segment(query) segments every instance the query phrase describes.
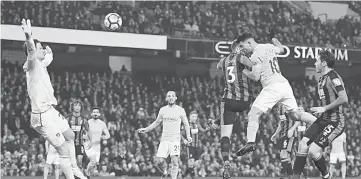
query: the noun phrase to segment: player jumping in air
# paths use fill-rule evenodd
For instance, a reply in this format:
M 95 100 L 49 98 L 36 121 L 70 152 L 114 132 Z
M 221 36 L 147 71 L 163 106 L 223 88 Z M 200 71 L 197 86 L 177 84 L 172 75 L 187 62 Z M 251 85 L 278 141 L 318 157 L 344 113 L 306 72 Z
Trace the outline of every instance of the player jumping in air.
M 200 125 L 199 121 L 198 114 L 196 111 L 192 111 L 189 115 L 189 119 L 190 131 L 192 140 L 191 144 L 190 142 L 189 144 L 187 139 L 183 139 L 187 145 L 188 161 L 188 167 L 183 176 L 184 177 L 190 174 L 191 178 L 194 179 L 195 177 L 195 171 L 194 166 L 196 161 L 199 160 L 200 154 L 201 156 L 201 151 L 199 137 L 199 132 L 203 132 L 207 130 Z
M 72 151 L 72 155 L 74 155 L 74 160 L 76 155 L 77 165 L 81 167 L 83 167 L 83 158 L 85 155 L 84 141 L 84 137 L 88 137 L 88 140 L 91 141 L 91 136 L 86 134 L 90 134 L 88 121 L 82 114 L 81 116 L 82 106 L 83 106 L 81 101 L 76 101 L 71 104 L 71 107 L 72 113 L 68 115 L 65 117 L 68 121 L 69 124 L 75 135 L 75 141 L 74 139 L 75 145 L 75 149 L 76 150 Z M 87 143 L 90 144 L 90 145 L 85 147 L 87 147 L 87 149 L 91 147 L 91 143 L 92 142 Z M 76 163 L 76 161 L 72 161 L 72 163 Z
M 279 116 L 279 123 L 275 133 L 272 136 L 270 140 L 275 141 L 276 137 L 279 137 L 279 141 L 278 143 L 281 148 L 280 152 L 281 168 L 281 173 L 282 177 L 279 179 L 282 179 L 288 176 L 292 176 L 293 173 L 291 161 L 291 156 L 293 151 L 295 140 L 295 136 L 297 127 L 299 126 L 301 122 L 299 121 L 294 121 L 288 118 L 287 114 L 286 114 L 284 106 L 280 105 L 278 106 Z
M 253 65 L 252 70 L 244 69 L 243 72 L 246 76 L 255 81 L 259 81 L 260 79 L 263 88 L 255 100 L 248 115 L 247 138 L 247 144 L 237 152 L 238 157 L 253 151 L 256 149 L 255 141 L 257 132 L 259 127 L 259 119 L 261 115 L 272 109 L 275 104 L 279 103 L 284 106 L 289 117 L 293 120 L 299 120 L 311 123 L 317 119 L 309 113 L 298 111 L 298 106 L 294 96 L 293 91 L 288 81 L 281 73 L 278 63 L 277 54 L 283 53 L 284 50 L 282 45 L 276 38 L 272 38 L 272 44 L 258 44 L 250 33 L 243 33 L 239 38 L 241 47 L 246 50 L 247 53 L 252 53 L 250 59 Z
M 52 169 L 52 165 L 54 165 L 54 173 L 55 179 L 59 179 L 60 172 L 59 163 L 59 154 L 53 146 L 46 140 L 45 142 L 46 156 L 46 164 L 44 167 L 44 179 L 47 179 L 48 177 L 49 169 Z
M 332 176 L 335 171 L 335 168 L 338 160 L 341 164 L 341 171 L 342 179 L 345 179 L 346 175 L 346 145 L 347 147 L 346 140 L 346 133 L 344 132 L 332 142 L 330 156 L 330 173 Z
M 86 155 L 90 161 L 88 164 L 85 174 L 90 178 L 90 176 L 92 176 L 96 166 L 98 165 L 100 159 L 101 145 L 101 140 L 106 140 L 110 138 L 110 134 L 106 125 L 100 118 L 101 114 L 99 108 L 93 108 L 92 115 L 91 113 L 92 118 L 88 121 L 90 133 L 88 134 L 91 135 L 91 141 L 89 145 L 91 146 L 89 149 L 85 148 L 85 151 Z
M 66 141 L 70 141 L 74 138 L 74 134 L 71 130 L 66 120 L 52 105 L 57 105 L 57 101 L 54 96 L 54 92 L 49 75 L 47 71 L 47 67 L 53 59 L 51 50 L 48 45 L 45 50 L 39 41 L 33 39 L 32 34 L 31 21 L 23 19 L 21 23 L 22 30 L 25 34 L 26 40 L 23 48 L 25 52 L 27 59 L 23 67 L 24 71 L 26 72 L 27 88 L 28 93 L 31 103 L 31 126 L 53 146 L 58 152 L 60 156 L 59 165 L 67 179 L 74 179 L 74 174 L 70 158 L 71 158 L 69 151 L 70 147 Z
M 328 51 L 320 51 L 316 58 L 315 66 L 317 72 L 322 74 L 322 75 L 318 83 L 318 93 L 322 107 L 314 107 L 310 109 L 315 115 L 319 115 L 317 119 L 306 131 L 304 136 L 299 144 L 298 151 L 294 165 L 294 172 L 293 179 L 299 179 L 301 173 L 305 166 L 307 154 L 309 154 L 315 165 L 321 173 L 323 178 L 327 179 L 331 177 L 324 157 L 322 153 L 323 149 L 329 145 L 336 138 L 344 132 L 345 120 L 342 105 L 348 102 L 348 98 L 341 78 L 333 68 L 335 61 L 334 54 Z
M 230 142 L 230 138 L 233 129 L 233 125 L 236 120 L 236 112 L 242 112 L 248 110 L 252 101 L 252 96 L 251 85 L 249 80 L 246 75 L 241 72 L 248 67 L 252 67 L 252 63 L 241 51 L 239 44 L 239 38 L 238 40 L 233 41 L 231 47 L 232 51 L 231 54 L 226 57 L 221 59 L 217 66 L 217 68 L 223 71 L 224 75 L 225 85 L 224 94 L 222 98 L 221 105 L 221 109 L 220 120 L 216 121 L 216 123 L 220 123 L 221 137 L 220 141 L 221 143 L 221 151 L 224 163 L 223 179 L 227 179 L 230 178 L 230 164 L 229 160 L 231 144 Z
M 171 157 L 172 166 L 171 173 L 171 178 L 176 179 L 178 174 L 179 164 L 178 160 L 180 155 L 180 149 L 181 133 L 180 131 L 182 122 L 186 131 L 188 143 L 192 143 L 192 139 L 190 133 L 190 128 L 185 110 L 181 107 L 175 104 L 177 99 L 175 91 L 168 91 L 167 94 L 166 100 L 168 104 L 160 109 L 159 113 L 156 120 L 149 126 L 145 128 L 138 129 L 138 133 L 144 133 L 148 132 L 152 130 L 162 123 L 163 123 L 163 130 L 162 135 L 157 154 L 157 158 L 162 166 L 163 173 L 162 178 L 164 178 L 168 175 L 166 165 L 165 166 L 166 158 L 170 155 Z

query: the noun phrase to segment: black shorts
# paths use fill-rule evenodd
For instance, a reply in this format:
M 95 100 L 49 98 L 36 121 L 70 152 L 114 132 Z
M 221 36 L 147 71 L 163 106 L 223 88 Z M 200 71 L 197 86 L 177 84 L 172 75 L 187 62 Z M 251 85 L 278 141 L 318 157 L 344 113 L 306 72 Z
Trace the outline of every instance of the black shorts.
M 278 142 L 279 149 L 282 150 L 286 150 L 288 152 L 292 152 L 293 148 L 294 149 L 296 138 L 294 137 L 289 138 L 287 137 L 282 137 Z
M 194 158 L 192 159 L 198 160 L 201 154 L 201 151 L 199 147 L 188 146 L 188 157 L 189 159 Z
M 236 113 L 239 112 L 243 112 L 249 109 L 251 104 L 251 102 L 249 101 L 244 101 L 229 99 L 222 99 L 221 104 L 221 114 L 220 119 L 221 117 L 220 125 L 227 125 L 234 124 L 236 120 Z
M 325 121 L 317 119 L 306 131 L 304 135 L 304 137 L 306 137 L 310 139 L 307 145 L 309 145 L 313 142 L 322 148 L 324 148 L 328 146 L 328 145 L 332 143 L 332 141 L 344 132 L 345 125 L 344 121 Z
M 75 152 L 76 156 L 81 155 L 85 155 L 85 150 L 83 145 L 75 145 Z

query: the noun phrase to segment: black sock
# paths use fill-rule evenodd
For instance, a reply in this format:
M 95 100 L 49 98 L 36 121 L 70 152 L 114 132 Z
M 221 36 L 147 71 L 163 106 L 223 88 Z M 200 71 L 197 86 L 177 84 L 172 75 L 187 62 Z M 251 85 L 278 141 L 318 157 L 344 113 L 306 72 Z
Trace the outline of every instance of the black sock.
M 189 172 L 191 177 L 195 176 L 194 167 L 195 166 L 192 166 L 188 168 Z
M 328 174 L 328 170 L 327 165 L 325 161 L 325 159 L 321 153 L 321 156 L 316 159 L 313 159 L 315 165 L 321 173 L 323 177 L 324 176 Z
M 305 166 L 307 157 L 307 154 L 297 154 L 294 164 L 293 169 L 293 177 L 294 175 L 293 179 L 299 179 L 302 172 Z
M 287 167 L 287 165 L 288 161 L 282 161 L 281 164 L 281 171 L 280 171 L 282 176 L 286 176 L 287 170 L 288 165 Z
M 289 175 L 289 176 L 293 174 L 293 171 L 291 162 L 289 161 L 287 164 L 288 168 L 287 166 L 287 175 Z
M 303 174 L 304 178 L 308 178 L 308 174 L 307 170 L 303 170 Z
M 223 161 L 228 161 L 229 159 L 230 143 L 230 139 L 227 137 L 222 137 L 220 141 L 221 143 L 221 151 L 223 159 Z

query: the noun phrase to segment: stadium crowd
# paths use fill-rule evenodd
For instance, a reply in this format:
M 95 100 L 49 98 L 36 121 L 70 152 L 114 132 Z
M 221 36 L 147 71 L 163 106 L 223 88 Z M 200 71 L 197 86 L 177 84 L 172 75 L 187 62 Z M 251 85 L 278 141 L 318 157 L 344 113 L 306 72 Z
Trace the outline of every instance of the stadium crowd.
M 80 99 L 84 104 L 83 114 L 89 117 L 90 111 L 95 105 L 101 108 L 102 118 L 107 124 L 112 138 L 102 142 L 102 150 L 98 175 L 103 176 L 115 175 L 146 176 L 161 175 L 155 167 L 154 157 L 158 146 L 161 127 L 147 134 L 141 135 L 136 132 L 137 127 L 148 125 L 155 120 L 159 108 L 165 104 L 164 98 L 165 92 L 169 87 L 176 87 L 178 92 L 178 103 L 185 108 L 187 113 L 193 110 L 198 110 L 200 114 L 200 123 L 205 127 L 208 116 L 215 118 L 220 112 L 218 108 L 222 91 L 222 80 L 218 78 L 213 79 L 202 77 L 167 77 L 155 74 L 138 77 L 111 71 L 95 72 L 74 72 L 58 69 L 49 72 L 59 104 L 56 108 L 65 115 L 69 113 L 70 103 L 76 99 Z M 1 91 L 1 132 L 2 136 L 1 155 L 1 176 L 38 176 L 42 174 L 45 161 L 44 140 L 29 126 L 30 112 L 30 106 L 26 91 L 25 75 L 22 70 L 22 64 L 2 60 Z M 275 131 L 277 123 L 274 111 L 262 117 L 258 139 L 260 146 L 251 156 L 239 158 L 232 156 L 233 176 L 278 176 L 280 172 L 280 164 L 276 144 L 270 141 L 271 136 Z M 361 101 L 360 97 L 361 85 L 354 83 L 352 79 L 345 79 L 346 88 L 349 96 L 349 104 L 345 109 L 347 120 L 347 176 L 361 176 L 361 143 L 360 139 L 361 131 Z M 215 130 L 200 134 L 202 154 L 196 165 L 196 175 L 201 176 L 217 176 L 221 175 L 222 159 L 219 148 L 219 132 Z M 315 79 L 302 78 L 290 81 L 300 105 L 307 109 L 318 104 L 315 88 L 316 84 Z M 246 113 L 239 115 L 239 122 L 232 137 L 232 151 L 238 149 L 245 144 L 245 121 Z M 318 176 L 319 172 L 310 162 L 306 168 L 310 176 Z M 185 171 L 187 156 L 184 148 L 181 155 L 182 161 L 181 170 Z M 258 92 L 261 87 L 255 86 L 254 93 Z
M 226 2 L 219 2 L 215 1 L 209 2 L 200 2 L 155 1 L 140 1 L 136 2 L 112 1 L 47 1 L 49 2 L 36 1 L 18 2 L 5 1 L 1 2 L 2 24 L 20 24 L 21 18 L 32 19 L 33 26 L 89 30 L 104 30 L 102 21 L 105 15 L 110 12 L 116 12 L 123 18 L 123 25 L 120 32 L 152 34 L 214 38 L 233 39 L 242 32 L 249 31 L 256 35 L 258 41 L 266 41 L 266 33 L 270 26 L 276 27 L 278 32 L 277 36 L 279 40 L 285 43 L 301 43 L 329 47 L 352 47 L 356 48 L 361 47 L 361 25 L 360 18 L 346 16 L 335 22 L 322 22 L 320 18 L 314 18 L 310 12 L 297 9 L 289 5 L 289 2 L 284 1 L 274 2 L 246 2 L 242 1 Z M 361 15 L 360 3 L 356 1 L 349 2 L 349 7 Z

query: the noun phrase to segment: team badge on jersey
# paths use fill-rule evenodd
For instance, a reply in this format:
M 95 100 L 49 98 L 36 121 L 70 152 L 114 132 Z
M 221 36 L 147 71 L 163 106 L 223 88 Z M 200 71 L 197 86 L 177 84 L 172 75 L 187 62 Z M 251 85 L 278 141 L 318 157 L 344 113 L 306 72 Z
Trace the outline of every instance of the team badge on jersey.
M 338 78 L 333 79 L 332 81 L 335 86 L 339 86 L 342 85 L 341 80 Z

